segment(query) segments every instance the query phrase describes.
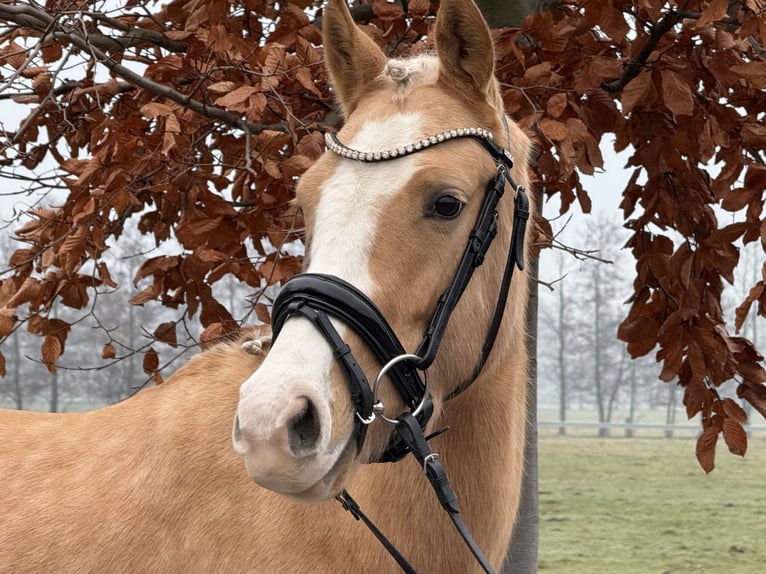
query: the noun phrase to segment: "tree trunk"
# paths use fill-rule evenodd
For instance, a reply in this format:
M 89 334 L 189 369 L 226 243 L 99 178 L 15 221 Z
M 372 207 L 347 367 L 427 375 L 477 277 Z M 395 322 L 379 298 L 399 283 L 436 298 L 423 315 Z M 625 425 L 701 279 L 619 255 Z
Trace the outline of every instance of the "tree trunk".
M 528 371 L 529 375 L 527 391 L 526 435 L 524 459 L 524 471 L 519 510 L 511 542 L 500 574 L 533 574 L 537 573 L 539 529 L 538 488 L 537 421 L 537 355 L 536 351 L 538 328 L 538 310 L 539 302 L 537 281 L 539 268 L 539 257 L 530 257 L 528 262 L 529 282 L 529 298 L 526 317 L 527 336 L 526 343 L 528 355 Z M 541 215 L 542 203 L 542 193 L 537 193 L 536 214 Z
M 59 408 L 59 404 L 58 373 L 51 374 L 50 385 L 50 391 L 49 412 L 54 413 L 58 412 Z
M 525 17 L 536 9 L 537 2 L 534 0 L 516 0 L 510 4 L 507 0 L 477 0 L 476 2 L 490 27 L 497 28 L 508 26 L 519 26 Z
M 559 380 L 559 421 L 563 424 L 559 428 L 558 434 L 563 436 L 567 433 L 564 424 L 566 420 L 567 406 L 567 389 L 566 364 L 566 344 L 565 321 L 566 299 L 563 287 L 559 286 L 558 332 L 558 358 Z M 563 276 L 563 264 L 561 264 L 559 274 Z
M 635 414 L 637 398 L 637 383 L 636 368 L 634 363 L 631 363 L 630 370 L 630 391 L 629 414 L 625 422 L 632 425 L 635 421 Z M 625 434 L 626 438 L 634 438 L 634 429 L 630 428 L 626 428 Z
M 612 387 L 609 393 L 608 403 L 606 413 L 605 422 L 610 423 L 612 422 L 612 417 L 617 404 L 620 390 L 624 381 L 625 360 L 626 361 L 625 355 L 622 355 L 617 373 L 614 377 Z
M 524 473 L 519 511 L 513 535 L 504 564 L 500 574 L 535 574 L 537 570 L 539 517 L 538 512 L 537 426 L 536 357 L 537 319 L 537 276 L 538 260 L 529 260 L 530 298 L 527 310 L 527 345 L 529 352 L 529 372 Z M 548 8 L 545 0 L 518 0 L 510 4 L 505 0 L 475 0 L 491 28 L 507 26 L 519 26 L 526 15 Z M 537 210 L 541 215 L 542 205 L 542 193 L 538 193 Z
M 593 317 L 593 325 L 594 331 L 593 335 L 594 347 L 594 363 L 593 368 L 594 384 L 596 392 L 596 404 L 598 411 L 599 422 L 603 424 L 606 420 L 605 406 L 606 398 L 602 383 L 601 372 L 602 374 L 601 347 L 600 343 L 602 339 L 601 328 L 601 309 L 600 272 L 597 265 L 594 270 L 593 293 L 594 300 Z M 598 432 L 598 437 L 605 438 L 608 434 L 608 430 L 604 427 L 600 426 Z
M 675 408 L 676 402 L 676 385 L 671 383 L 669 387 L 668 400 L 666 414 L 666 427 L 672 427 L 675 423 L 675 418 L 676 412 Z M 673 437 L 673 432 L 672 428 L 667 428 L 665 431 L 665 438 L 669 439 Z

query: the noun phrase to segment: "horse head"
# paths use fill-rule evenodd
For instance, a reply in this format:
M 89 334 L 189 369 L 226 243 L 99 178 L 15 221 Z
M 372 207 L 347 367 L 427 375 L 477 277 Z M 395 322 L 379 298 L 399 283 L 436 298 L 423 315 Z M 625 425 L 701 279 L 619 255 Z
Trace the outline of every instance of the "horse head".
M 325 61 L 345 122 L 337 137 L 328 139 L 328 151 L 303 175 L 295 193 L 306 222 L 305 273 L 335 277 L 359 291 L 385 318 L 405 350 L 418 348 L 444 292 L 449 288 L 481 209 L 489 185 L 498 175 L 498 160 L 487 152 L 488 138 L 517 158 L 512 177 L 526 184 L 525 167 L 530 144 L 517 125 L 504 120 L 501 96 L 495 80 L 493 43 L 488 27 L 472 0 L 442 0 L 437 16 L 435 52 L 392 61 L 355 25 L 343 0 L 330 0 L 323 18 Z M 338 494 L 358 465 L 378 458 L 389 443 L 393 427 L 377 420 L 366 428 L 366 440 L 358 440 L 360 416 L 335 349 L 311 319 L 298 313 L 288 316 L 261 367 L 242 384 L 233 437 L 235 449 L 242 456 L 251 478 L 265 487 L 303 501 L 321 500 Z M 513 225 L 513 198 L 506 197 L 497 204 L 497 238 L 465 289 L 444 332 L 438 354 L 427 369 L 435 424 L 444 400 L 473 372 L 495 307 Z M 330 316 L 331 323 L 369 382 L 374 381 L 383 364 L 364 339 L 343 320 Z M 495 349 L 483 369 L 491 373 L 496 358 L 507 352 L 510 329 L 518 329 L 523 317 L 523 281 L 515 281 Z M 383 376 L 376 397 L 390 418 L 409 408 L 387 378 Z

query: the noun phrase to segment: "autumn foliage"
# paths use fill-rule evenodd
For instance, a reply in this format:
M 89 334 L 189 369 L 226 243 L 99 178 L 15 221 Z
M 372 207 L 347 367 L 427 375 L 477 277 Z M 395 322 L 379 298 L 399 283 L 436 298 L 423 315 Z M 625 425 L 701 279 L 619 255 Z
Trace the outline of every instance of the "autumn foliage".
M 340 125 L 323 69 L 318 20 L 322 10 L 315 1 L 174 1 L 162 6 L 130 0 L 114 14 L 105 14 L 98 2 L 50 1 L 44 10 L 33 4 L 0 2 L 0 17 L 14 24 L 0 39 L 1 82 L 14 92 L 14 101 L 28 107 L 28 115 L 0 147 L 0 164 L 35 168 L 45 157 L 55 160 L 68 193 L 60 208 L 38 208 L 16 234 L 23 244 L 12 256 L 0 288 L 0 338 L 22 325 L 42 337 L 42 359 L 54 370 L 71 325 L 48 316 L 54 301 L 76 309 L 86 309 L 96 288 L 115 285 L 103 256 L 109 240 L 120 237 L 128 220 L 159 244 L 171 239 L 182 245 L 182 254 L 147 258 L 136 275 L 134 305 L 156 300 L 199 318 L 209 339 L 238 329 L 230 309 L 214 297 L 212 285 L 230 275 L 257 293 L 266 285 L 285 280 L 299 269 L 299 260 L 263 249 L 261 236 L 278 246 L 300 233 L 300 222 L 290 203 L 296 178 L 323 152 L 323 132 Z M 758 280 L 733 317 L 723 317 L 721 294 L 739 261 L 738 245 L 766 241 L 764 214 L 766 126 L 766 4 L 763 0 L 663 2 L 655 0 L 559 2 L 541 13 L 529 15 L 520 27 L 495 30 L 498 74 L 507 111 L 535 139 L 534 180 L 539 192 L 560 198 L 563 213 L 575 205 L 589 213 L 591 200 L 579 177 L 602 168 L 600 143 L 613 140 L 616 151 L 629 149 L 631 177 L 621 204 L 636 264 L 633 296 L 618 334 L 634 357 L 655 351 L 663 380 L 681 384 L 689 417 L 702 413 L 703 428 L 696 453 L 704 470 L 712 470 L 715 443 L 721 434 L 732 453 L 745 453 L 744 412 L 737 402 L 718 393 L 722 384 L 736 384 L 737 394 L 766 417 L 766 376 L 758 350 L 736 333 L 753 304 L 766 317 L 765 279 Z M 403 5 L 376 0 L 354 6 L 354 14 L 366 31 L 392 55 L 425 50 L 437 2 L 413 0 Z M 63 62 L 74 57 L 85 62 L 76 81 L 61 76 Z M 174 325 L 155 327 L 156 339 L 174 344 Z M 543 244 L 551 228 L 541 219 L 538 224 Z

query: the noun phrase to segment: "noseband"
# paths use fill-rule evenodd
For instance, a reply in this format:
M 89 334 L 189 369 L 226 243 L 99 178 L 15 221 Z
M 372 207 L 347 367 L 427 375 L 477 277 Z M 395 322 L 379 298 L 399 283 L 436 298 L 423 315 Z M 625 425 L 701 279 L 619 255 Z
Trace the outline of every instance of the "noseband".
M 310 320 L 327 341 L 343 369 L 356 410 L 355 429 L 358 451 L 362 446 L 369 425 L 378 417 L 394 425 L 396 431 L 383 454 L 373 462 L 396 462 L 412 451 L 423 467 L 441 502 L 471 550 L 486 572 L 492 571 L 460 519 L 456 500 L 437 455 L 431 452 L 423 431 L 433 413 L 433 405 L 427 383 L 420 376 L 434 361 L 451 315 L 477 267 L 481 265 L 489 248 L 497 233 L 498 221 L 497 205 L 504 193 L 507 182 L 514 191 L 514 218 L 506 264 L 493 316 L 487 331 L 481 352 L 469 377 L 456 386 L 444 399 L 449 400 L 467 389 L 480 373 L 493 347 L 504 312 L 514 268 L 524 269 L 523 243 L 528 212 L 528 200 L 523 187 L 515 184 L 510 175 L 513 159 L 508 151 L 495 143 L 491 133 L 481 128 L 467 128 L 447 131 L 405 146 L 379 152 L 367 152 L 352 149 L 340 142 L 335 134 L 326 134 L 327 149 L 344 158 L 367 163 L 390 161 L 455 139 L 470 138 L 479 141 L 494 159 L 496 172 L 487 186 L 482 206 L 450 286 L 441 296 L 420 344 L 414 353 L 408 353 L 381 312 L 366 295 L 339 277 L 316 273 L 304 273 L 295 276 L 286 283 L 274 302 L 272 318 L 273 338 L 277 338 L 286 320 L 293 315 L 301 315 Z M 333 325 L 328 315 L 340 320 L 358 334 L 383 366 L 372 387 L 349 348 Z M 386 416 L 377 391 L 384 374 L 388 375 L 408 410 L 394 419 Z M 339 498 L 345 508 L 368 525 L 406 572 L 416 572 L 359 509 L 346 491 Z M 510 131 L 503 116 L 507 136 Z

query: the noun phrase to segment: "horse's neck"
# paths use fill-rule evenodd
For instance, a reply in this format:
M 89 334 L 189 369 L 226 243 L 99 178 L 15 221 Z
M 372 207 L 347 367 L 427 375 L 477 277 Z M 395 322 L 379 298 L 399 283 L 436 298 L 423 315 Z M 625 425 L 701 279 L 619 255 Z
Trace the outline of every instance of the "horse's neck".
M 433 439 L 430 446 L 442 459 L 450 481 L 458 496 L 461 513 L 484 553 L 494 562 L 502 560 L 509 540 L 517 507 L 523 464 L 526 382 L 523 356 L 516 356 L 512 362 L 480 377 L 470 389 L 448 403 L 436 426 L 449 425 L 449 431 Z M 387 533 L 394 533 L 395 544 L 408 557 L 421 556 L 413 560 L 428 571 L 473 572 L 475 563 L 442 510 L 423 473 L 414 460 L 406 460 L 395 464 L 373 465 L 364 470 L 351 489 L 372 517 L 384 517 L 379 526 Z M 384 556 L 381 563 L 388 564 L 390 557 Z
M 450 427 L 439 444 L 434 439 L 434 450 L 441 449 L 441 454 L 458 494 L 462 498 L 461 507 L 468 516 L 478 516 L 477 527 L 485 527 L 490 533 L 499 523 L 489 519 L 495 512 L 500 523 L 512 522 L 518 500 L 508 498 L 518 495 L 514 488 L 521 482 L 524 444 L 526 387 L 525 367 L 517 358 L 512 363 L 482 377 L 466 392 L 445 405 L 444 424 Z

